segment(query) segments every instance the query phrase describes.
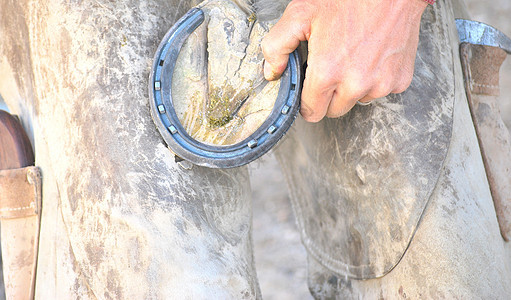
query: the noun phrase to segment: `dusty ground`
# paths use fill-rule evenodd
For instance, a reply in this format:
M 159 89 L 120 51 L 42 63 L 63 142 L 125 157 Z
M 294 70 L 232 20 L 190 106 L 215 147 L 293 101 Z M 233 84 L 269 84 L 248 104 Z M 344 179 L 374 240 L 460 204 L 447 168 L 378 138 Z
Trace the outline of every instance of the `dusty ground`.
M 253 202 L 254 207 L 253 218 L 253 234 L 256 265 L 262 293 L 264 299 L 277 299 L 281 300 L 292 299 L 312 299 L 308 291 L 306 282 L 307 278 L 306 269 L 306 253 L 304 248 L 301 244 L 291 207 L 286 183 L 274 156 L 269 154 L 250 165 Z
M 311 299 L 307 289 L 306 278 L 306 257 L 304 248 L 300 245 L 300 239 L 294 222 L 286 186 L 273 155 L 267 155 L 250 166 L 252 177 L 252 182 L 254 209 L 254 232 L 255 256 L 263 297 L 267 299 Z M 473 19 L 491 24 L 511 36 L 511 0 L 503 0 L 483 1 L 479 0 L 467 0 L 466 2 Z M 507 124 L 511 129 L 511 58 L 508 58 L 503 67 L 501 79 L 501 93 L 508 98 L 502 100 L 502 114 Z M 0 287 L 0 299 L 4 298 Z M 0 283 L 2 278 L 0 273 Z
M 305 251 L 300 242 L 289 202 L 286 186 L 274 157 L 270 154 L 251 165 L 254 208 L 254 231 L 255 257 L 262 294 L 265 299 L 312 299 L 307 290 L 306 273 L 306 258 Z M 511 0 L 504 0 L 483 1 L 479 0 L 466 0 L 472 19 L 490 24 L 511 36 Z M 511 129 L 511 58 L 508 58 L 502 68 L 501 75 L 502 114 L 507 126 Z

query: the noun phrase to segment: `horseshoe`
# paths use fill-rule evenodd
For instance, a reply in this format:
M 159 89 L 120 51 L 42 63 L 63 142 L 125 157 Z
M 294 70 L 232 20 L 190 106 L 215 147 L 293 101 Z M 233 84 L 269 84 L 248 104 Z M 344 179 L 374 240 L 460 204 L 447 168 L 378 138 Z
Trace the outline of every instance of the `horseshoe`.
M 179 53 L 185 41 L 196 28 L 204 22 L 204 12 L 198 8 L 194 8 L 189 11 L 166 33 L 155 54 L 149 85 L 151 113 L 154 122 L 164 140 L 176 157 L 176 161 L 185 160 L 197 165 L 213 168 L 230 168 L 245 165 L 266 153 L 283 137 L 294 121 L 299 111 L 302 78 L 301 61 L 297 51 L 291 53 L 287 67 L 281 78 L 281 83 L 275 104 L 270 114 L 260 127 L 246 139 L 233 145 L 209 145 L 192 138 L 183 127 L 176 114 L 172 92 L 172 83 L 174 70 Z

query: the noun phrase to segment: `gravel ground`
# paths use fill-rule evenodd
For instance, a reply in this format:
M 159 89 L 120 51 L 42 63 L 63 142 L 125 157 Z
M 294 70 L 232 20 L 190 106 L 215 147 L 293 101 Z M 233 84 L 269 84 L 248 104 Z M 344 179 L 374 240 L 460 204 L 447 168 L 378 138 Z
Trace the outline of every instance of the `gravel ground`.
M 264 299 L 312 299 L 307 289 L 306 268 L 306 255 L 299 236 L 289 202 L 289 198 L 283 177 L 273 156 L 268 155 L 254 163 L 251 168 L 254 209 L 254 246 L 256 265 L 262 293 Z M 511 0 L 503 0 L 484 1 L 476 0 L 467 0 L 467 5 L 473 20 L 481 21 L 490 24 L 511 36 Z M 501 69 L 501 95 L 507 96 L 507 101 L 501 101 L 502 116 L 508 127 L 511 128 L 511 58 L 508 58 Z

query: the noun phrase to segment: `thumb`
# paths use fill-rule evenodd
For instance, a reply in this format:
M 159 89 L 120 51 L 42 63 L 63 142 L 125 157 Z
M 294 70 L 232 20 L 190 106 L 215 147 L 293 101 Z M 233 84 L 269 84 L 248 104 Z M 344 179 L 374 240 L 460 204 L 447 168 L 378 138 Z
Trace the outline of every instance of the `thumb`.
M 294 1 L 288 6 L 281 18 L 273 27 L 265 37 L 260 45 L 265 59 L 264 68 L 264 75 L 267 80 L 275 80 L 279 78 L 286 68 L 289 56 L 299 45 L 301 41 L 306 41 L 310 35 L 310 23 L 307 12 L 297 5 L 293 5 Z

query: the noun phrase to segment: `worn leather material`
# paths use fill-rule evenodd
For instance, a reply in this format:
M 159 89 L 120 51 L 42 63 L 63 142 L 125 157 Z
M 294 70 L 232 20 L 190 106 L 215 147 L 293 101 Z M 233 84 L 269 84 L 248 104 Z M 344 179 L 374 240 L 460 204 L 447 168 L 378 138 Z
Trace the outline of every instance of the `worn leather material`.
M 493 96 L 499 96 L 500 92 L 499 85 L 499 70 L 507 55 L 505 51 L 499 48 L 481 45 L 473 45 L 464 43 L 460 46 L 462 65 L 463 63 L 464 74 L 467 85 L 468 93 Z
M 494 47 L 464 43 L 460 47 L 460 54 L 465 80 L 465 84 L 469 105 L 474 123 L 483 160 L 502 236 L 506 241 L 510 241 L 511 235 L 511 136 L 501 117 L 499 106 L 499 70 L 507 55 L 504 50 Z
M 30 299 L 34 298 L 41 209 L 41 173 L 39 168 L 31 166 L 34 162 L 34 156 L 31 144 L 27 135 L 18 118 L 4 111 L 0 111 L 0 224 L 3 267 L 5 283 L 5 293 L 7 299 Z
M 328 269 L 352 278 L 365 279 L 384 276 L 398 264 L 413 237 L 431 195 L 436 185 L 449 146 L 452 130 L 454 94 L 453 59 L 446 26 L 441 21 L 446 15 L 444 2 L 439 2 L 424 13 L 421 26 L 420 41 L 413 82 L 406 92 L 376 100 L 369 106 L 357 106 L 346 115 L 337 119 L 326 119 L 316 124 L 309 124 L 300 119 L 296 124 L 294 132 L 280 147 L 277 154 L 290 184 L 294 207 L 304 243 L 310 255 Z
M 309 288 L 315 299 L 511 299 L 511 244 L 503 241 L 500 231 L 475 131 L 467 102 L 459 56 L 459 41 L 454 20 L 458 0 L 439 0 L 448 17 L 436 20 L 448 28 L 449 35 L 446 42 L 451 45 L 444 50 L 452 52 L 454 69 L 454 99 L 453 130 L 449 149 L 439 179 L 408 248 L 400 261 L 392 271 L 380 278 L 364 280 L 356 280 L 328 269 L 310 256 L 308 262 L 309 280 Z
M 22 218 L 36 215 L 40 212 L 41 194 L 41 175 L 40 170 L 36 167 L 25 167 L 27 168 L 4 170 L 0 170 L 0 219 Z
M 38 247 L 41 206 L 41 174 L 38 167 L 27 167 L 25 168 L 5 170 L 0 171 L 0 212 L 2 244 L 3 268 L 7 299 L 33 299 L 35 291 L 36 268 Z

